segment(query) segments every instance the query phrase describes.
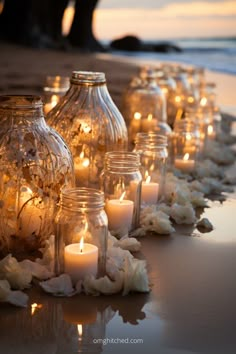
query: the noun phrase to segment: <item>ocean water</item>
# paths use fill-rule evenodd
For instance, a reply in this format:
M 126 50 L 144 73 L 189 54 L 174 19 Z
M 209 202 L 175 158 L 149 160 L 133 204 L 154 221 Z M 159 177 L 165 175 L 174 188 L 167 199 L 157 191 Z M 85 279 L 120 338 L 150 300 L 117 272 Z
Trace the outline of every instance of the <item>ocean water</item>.
M 112 53 L 116 55 L 132 58 L 138 61 L 144 61 L 142 60 L 153 62 L 155 61 L 160 62 L 165 61 L 178 62 L 200 66 L 213 71 L 231 74 L 232 75 L 236 75 L 236 36 L 231 38 L 200 38 L 182 39 L 168 40 L 162 41 L 177 45 L 184 50 L 180 53 L 173 52 L 169 53 L 141 52 L 127 52 L 121 51 Z M 151 44 L 151 41 L 147 42 Z

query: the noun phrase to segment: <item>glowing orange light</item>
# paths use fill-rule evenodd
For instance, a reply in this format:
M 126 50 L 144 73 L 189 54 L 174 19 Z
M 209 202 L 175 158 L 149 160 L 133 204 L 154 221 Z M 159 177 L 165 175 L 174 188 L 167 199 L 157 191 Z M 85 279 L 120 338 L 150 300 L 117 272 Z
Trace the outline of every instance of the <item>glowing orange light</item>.
M 184 162 L 185 161 L 189 160 L 189 153 L 186 153 L 183 158 Z
M 141 113 L 137 112 L 135 112 L 134 115 L 134 119 L 138 120 L 141 119 Z

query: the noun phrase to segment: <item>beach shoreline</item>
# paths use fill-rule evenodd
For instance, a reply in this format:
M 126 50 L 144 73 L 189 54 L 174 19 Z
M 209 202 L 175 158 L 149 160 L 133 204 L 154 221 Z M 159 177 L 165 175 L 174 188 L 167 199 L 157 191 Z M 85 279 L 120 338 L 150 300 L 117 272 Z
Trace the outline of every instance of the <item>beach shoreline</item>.
M 60 75 L 63 76 L 71 76 L 72 71 L 76 70 L 91 71 L 101 71 L 105 73 L 107 80 L 108 89 L 112 98 L 121 111 L 121 105 L 122 95 L 133 76 L 137 75 L 140 66 L 147 64 L 158 65 L 160 61 L 121 56 L 108 53 L 102 54 L 96 54 L 73 52 L 67 52 L 45 49 L 35 49 L 2 42 L 0 44 L 1 53 L 0 60 L 0 94 L 33 94 L 42 95 L 46 76 Z M 235 96 L 236 76 L 232 75 L 219 73 L 214 71 L 206 70 L 206 80 L 216 83 L 216 91 L 220 108 L 224 112 L 232 115 L 236 115 L 236 101 Z

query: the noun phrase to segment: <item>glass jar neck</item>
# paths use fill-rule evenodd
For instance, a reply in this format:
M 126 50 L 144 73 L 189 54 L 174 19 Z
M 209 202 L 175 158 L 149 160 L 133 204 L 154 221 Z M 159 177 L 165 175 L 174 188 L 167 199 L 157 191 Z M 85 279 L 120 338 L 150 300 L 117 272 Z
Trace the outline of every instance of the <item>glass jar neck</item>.
M 43 104 L 40 96 L 28 95 L 2 95 L 0 98 L 0 111 L 5 113 L 2 114 L 3 119 L 10 118 L 15 121 L 22 124 L 27 120 L 28 124 L 32 124 L 40 119 L 44 120 L 43 111 Z
M 104 85 L 106 84 L 106 80 L 105 75 L 103 72 L 95 72 L 77 71 L 73 71 L 72 74 L 71 80 L 71 84 L 77 85 L 94 86 Z
M 102 210 L 104 206 L 104 192 L 90 188 L 83 188 L 74 188 L 62 191 L 62 194 L 60 204 L 63 210 L 83 213 Z
M 105 170 L 118 173 L 120 172 L 125 173 L 134 172 L 140 169 L 140 157 L 136 152 L 118 151 L 116 152 L 108 152 L 105 154 L 105 158 L 104 165 Z
M 135 146 L 138 147 L 149 147 L 154 149 L 156 148 L 160 149 L 163 148 L 163 149 L 167 147 L 167 136 L 151 132 L 149 133 L 137 133 L 135 141 Z

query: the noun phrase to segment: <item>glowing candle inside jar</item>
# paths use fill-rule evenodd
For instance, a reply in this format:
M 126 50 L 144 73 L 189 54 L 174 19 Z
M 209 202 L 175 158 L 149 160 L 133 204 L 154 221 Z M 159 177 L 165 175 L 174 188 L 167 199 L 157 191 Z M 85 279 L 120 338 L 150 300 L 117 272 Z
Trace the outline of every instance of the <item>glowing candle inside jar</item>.
M 84 157 L 84 151 L 82 151 L 79 156 L 79 158 L 75 158 L 74 163 L 74 167 L 75 171 L 76 181 L 81 182 L 88 181 L 89 173 L 89 167 L 90 163 L 89 159 Z
M 215 133 L 214 129 L 212 125 L 209 125 L 207 128 L 207 137 L 210 139 L 214 139 L 216 134 Z
M 64 269 L 65 273 L 70 275 L 72 280 L 73 284 L 77 284 L 77 281 L 82 280 L 88 275 L 92 275 L 96 277 L 98 265 L 98 247 L 92 244 L 84 243 L 82 236 L 80 243 L 75 243 L 67 245 L 64 250 Z
M 134 138 L 136 134 L 140 131 L 141 117 L 142 117 L 141 113 L 137 112 L 135 112 L 134 115 L 133 119 L 131 121 L 130 128 L 129 126 L 130 134 L 133 138 Z
M 50 102 L 45 104 L 44 107 L 44 113 L 46 114 L 56 106 L 59 101 L 59 96 L 56 95 L 52 95 L 51 100 Z
M 184 159 L 175 159 L 175 167 L 183 172 L 187 172 L 185 173 L 191 172 L 193 171 L 195 164 L 195 160 L 191 159 L 189 159 L 189 153 L 186 153 L 183 158 Z
M 41 198 L 34 195 L 32 191 L 29 187 L 23 186 L 20 191 L 18 202 L 18 206 L 17 210 L 18 210 L 17 218 L 19 222 L 19 233 L 21 237 L 26 238 L 32 235 L 38 235 L 40 231 L 43 215 L 44 210 L 43 209 L 43 203 Z
M 151 182 L 151 177 L 149 176 L 147 176 L 146 180 L 142 182 L 142 186 L 141 199 L 143 203 L 151 205 L 157 203 L 158 196 L 159 184 L 154 182 Z
M 141 128 L 142 132 L 147 132 L 154 131 L 156 126 L 157 126 L 157 119 L 153 118 L 152 114 L 148 114 L 148 117 L 146 119 L 142 119 L 141 122 Z
M 112 199 L 107 201 L 106 206 L 106 213 L 107 213 L 109 229 L 115 231 L 119 230 L 125 227 L 129 230 L 131 230 L 133 216 L 134 206 L 134 202 L 130 200 L 125 200 L 123 199 L 126 193 L 125 191 L 121 196 L 120 199 Z

